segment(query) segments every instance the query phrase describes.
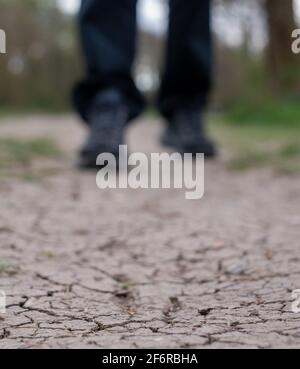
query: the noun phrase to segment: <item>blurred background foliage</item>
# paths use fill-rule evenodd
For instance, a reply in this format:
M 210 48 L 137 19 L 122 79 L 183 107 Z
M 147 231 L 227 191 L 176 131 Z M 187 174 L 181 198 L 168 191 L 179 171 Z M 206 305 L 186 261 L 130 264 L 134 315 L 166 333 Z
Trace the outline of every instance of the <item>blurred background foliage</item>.
M 0 106 L 2 110 L 11 109 L 15 111 L 27 109 L 52 110 L 63 110 L 68 107 L 70 88 L 79 71 L 80 64 L 75 36 L 75 25 L 71 17 L 61 11 L 54 0 L 0 0 L 0 28 L 6 31 L 7 39 L 7 54 L 0 57 L 0 72 L 1 76 L 0 93 Z
M 295 125 L 300 123 L 300 107 L 299 103 L 300 91 L 300 57 L 291 52 L 292 30 L 297 27 L 297 9 L 293 0 L 214 0 L 213 19 L 216 58 L 215 75 L 215 88 L 212 95 L 211 111 L 223 112 L 228 121 L 241 124 L 286 124 Z M 24 110 L 65 111 L 70 109 L 70 90 L 73 84 L 83 73 L 83 65 L 78 43 L 76 24 L 74 15 L 63 10 L 58 1 L 52 0 L 0 0 L 0 28 L 7 32 L 7 55 L 0 56 L 0 111 L 24 112 Z M 165 36 L 163 31 L 151 31 L 140 22 L 141 30 L 139 40 L 139 53 L 135 69 L 137 83 L 150 97 L 154 95 L 159 83 L 159 71 L 162 65 Z

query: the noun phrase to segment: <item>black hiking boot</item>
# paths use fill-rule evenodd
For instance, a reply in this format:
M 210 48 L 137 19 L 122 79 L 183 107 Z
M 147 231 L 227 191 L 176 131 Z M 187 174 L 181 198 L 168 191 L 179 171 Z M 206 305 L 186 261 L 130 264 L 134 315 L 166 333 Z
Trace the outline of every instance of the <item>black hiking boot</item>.
M 89 117 L 90 133 L 87 141 L 80 153 L 79 167 L 83 169 L 90 169 L 97 168 L 96 161 L 99 154 L 106 153 L 113 154 L 118 162 L 119 152 L 119 146 L 123 144 L 124 137 L 124 129 L 128 121 L 129 113 L 128 109 L 121 95 L 118 91 L 112 89 L 99 93 L 96 97 L 92 106 Z
M 198 154 L 196 153 L 204 154 L 208 158 L 212 158 L 216 156 L 216 150 L 215 146 L 206 136 L 204 129 L 204 124 L 202 120 L 202 115 L 199 109 L 184 108 L 178 110 L 173 116 L 169 124 L 162 137 L 161 141 L 164 145 L 175 149 L 182 154 L 187 153 Z

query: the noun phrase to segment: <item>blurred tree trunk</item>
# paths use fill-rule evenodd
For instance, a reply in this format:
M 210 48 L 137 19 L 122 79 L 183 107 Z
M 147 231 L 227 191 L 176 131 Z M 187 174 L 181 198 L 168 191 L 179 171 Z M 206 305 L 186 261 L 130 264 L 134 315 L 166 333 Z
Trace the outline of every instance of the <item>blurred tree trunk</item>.
M 266 13 L 269 41 L 266 54 L 268 73 L 269 75 L 270 85 L 274 93 L 279 95 L 288 93 L 299 92 L 299 58 L 291 52 L 291 45 L 292 41 L 291 36 L 292 32 L 296 27 L 295 17 L 293 5 L 293 0 L 265 0 L 264 5 Z

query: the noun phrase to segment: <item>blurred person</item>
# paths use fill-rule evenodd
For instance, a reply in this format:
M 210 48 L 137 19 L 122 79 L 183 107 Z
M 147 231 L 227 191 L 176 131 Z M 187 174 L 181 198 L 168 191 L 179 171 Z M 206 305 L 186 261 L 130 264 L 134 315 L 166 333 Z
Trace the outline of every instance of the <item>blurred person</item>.
M 145 100 L 135 84 L 132 75 L 132 70 L 136 49 L 136 36 L 137 0 L 82 0 L 79 18 L 81 41 L 87 68 L 87 77 L 75 87 L 73 99 L 76 109 L 89 127 L 90 133 L 87 141 L 80 153 L 80 167 L 95 167 L 97 156 L 105 151 L 118 156 L 119 146 L 124 143 L 124 131 L 128 123 L 142 112 L 145 106 Z M 210 20 L 210 0 L 169 0 L 170 7 L 169 36 L 168 36 L 166 61 L 157 104 L 159 110 L 168 123 L 162 137 L 162 143 L 182 153 L 203 153 L 208 157 L 213 157 L 216 151 L 214 145 L 206 136 L 203 115 L 211 85 L 212 69 L 212 54 Z

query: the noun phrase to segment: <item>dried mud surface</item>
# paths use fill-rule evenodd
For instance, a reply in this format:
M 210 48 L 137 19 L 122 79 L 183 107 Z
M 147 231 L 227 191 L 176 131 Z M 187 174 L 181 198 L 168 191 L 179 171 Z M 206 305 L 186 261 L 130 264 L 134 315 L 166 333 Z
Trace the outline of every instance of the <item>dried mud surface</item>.
M 63 159 L 53 164 L 53 173 L 37 181 L 26 181 L 15 178 L 0 178 L 0 260 L 6 264 L 0 267 L 0 289 L 7 293 L 7 313 L 0 316 L 0 348 L 286 348 L 300 347 L 300 315 L 291 312 L 292 291 L 300 288 L 299 247 L 300 231 L 300 201 L 299 178 L 279 176 L 263 170 L 234 173 L 225 170 L 222 160 L 206 164 L 206 195 L 201 201 L 186 201 L 182 191 L 166 191 L 100 190 L 96 187 L 94 174 L 75 170 L 72 162 L 75 150 L 83 139 L 84 132 L 73 117 L 35 117 L 20 121 L 6 120 L 0 124 L 0 136 L 28 137 L 46 135 L 57 140 L 67 153 Z M 129 137 L 132 150 L 150 152 L 159 148 L 154 145 L 159 134 L 159 124 L 145 121 L 130 128 Z

